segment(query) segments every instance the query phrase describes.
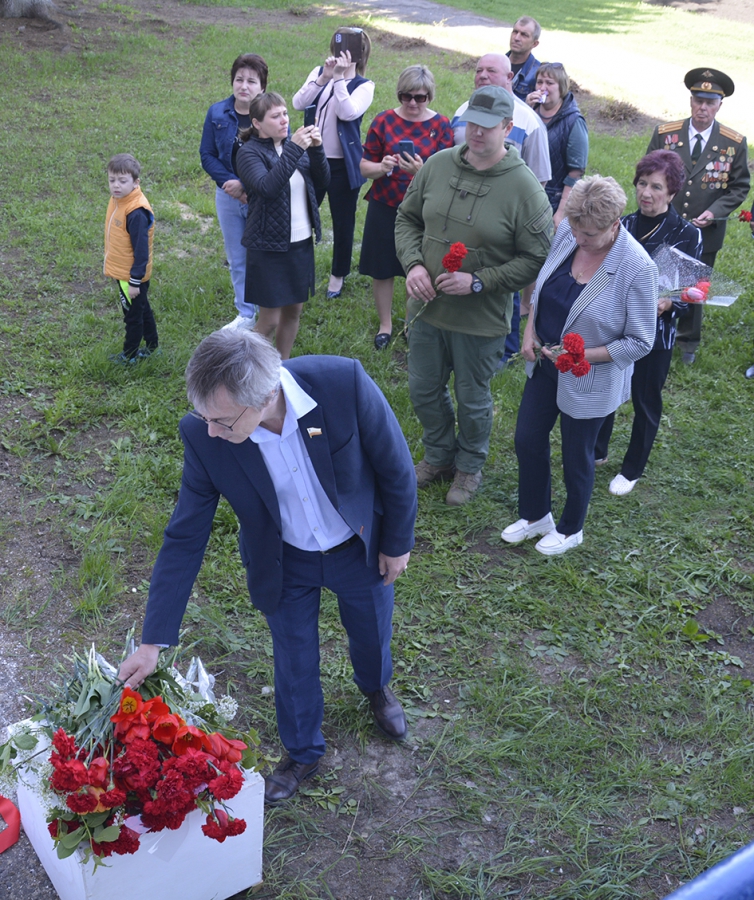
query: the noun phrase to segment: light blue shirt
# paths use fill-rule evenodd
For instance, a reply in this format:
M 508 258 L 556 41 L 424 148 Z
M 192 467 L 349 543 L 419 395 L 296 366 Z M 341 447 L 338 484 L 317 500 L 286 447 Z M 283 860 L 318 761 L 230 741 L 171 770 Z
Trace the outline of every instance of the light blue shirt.
M 285 400 L 286 410 L 282 433 L 279 435 L 259 425 L 249 437 L 259 448 L 275 489 L 280 511 L 283 541 L 305 551 L 325 551 L 349 539 L 354 533 L 334 507 L 321 485 L 307 451 L 304 438 L 299 428 L 298 420 L 318 405 L 301 387 L 285 368 L 281 368 L 281 387 Z M 327 441 L 327 437 L 317 429 L 311 429 L 308 440 Z

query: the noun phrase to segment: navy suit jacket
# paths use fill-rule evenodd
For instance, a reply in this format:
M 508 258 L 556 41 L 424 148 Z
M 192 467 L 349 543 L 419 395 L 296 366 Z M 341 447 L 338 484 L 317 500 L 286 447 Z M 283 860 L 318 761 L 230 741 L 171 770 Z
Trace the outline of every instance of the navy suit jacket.
M 375 565 L 379 553 L 398 557 L 412 550 L 417 502 L 416 480 L 411 456 L 399 425 L 385 398 L 358 361 L 338 357 L 306 356 L 283 363 L 302 388 L 318 405 L 298 421 L 304 442 L 317 475 L 332 504 L 365 545 L 367 565 Z M 275 613 L 283 587 L 283 543 L 278 499 L 258 445 L 248 439 L 239 445 L 209 436 L 206 424 L 187 414 L 179 424 L 184 447 L 184 466 L 178 502 L 167 528 L 153 572 L 142 637 L 143 643 L 176 644 L 183 615 L 206 548 L 220 495 L 229 501 L 240 523 L 239 545 L 252 603 L 264 613 Z

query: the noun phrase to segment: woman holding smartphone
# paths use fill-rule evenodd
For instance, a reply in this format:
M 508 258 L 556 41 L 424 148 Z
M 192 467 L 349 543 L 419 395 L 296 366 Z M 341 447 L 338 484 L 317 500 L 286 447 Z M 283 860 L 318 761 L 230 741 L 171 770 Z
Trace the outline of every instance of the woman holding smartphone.
M 298 330 L 303 304 L 314 290 L 315 272 L 312 232 L 321 240 L 321 230 L 316 191 L 325 189 L 329 181 L 329 171 L 319 130 L 315 126 L 302 127 L 289 137 L 289 118 L 284 98 L 277 93 L 269 92 L 258 96 L 250 103 L 251 128 L 242 135 L 247 139 L 237 155 L 237 169 L 247 194 L 249 210 L 243 243 L 247 249 L 246 299 L 260 307 L 256 330 L 272 340 L 274 334 L 277 349 L 283 359 L 288 359 Z
M 316 192 L 320 204 L 327 192 L 333 227 L 333 257 L 327 293 L 328 300 L 341 296 L 344 278 L 350 271 L 359 190 L 365 179 L 358 170 L 362 152 L 360 128 L 362 117 L 371 104 L 374 96 L 374 83 L 364 77 L 372 44 L 366 32 L 358 28 L 343 27 L 337 29 L 331 41 L 329 55 L 322 66 L 315 67 L 293 99 L 294 109 L 303 110 L 312 105 L 316 106 L 316 124 L 321 134 L 331 173 L 329 189 Z
M 374 340 L 375 349 L 382 350 L 390 343 L 392 332 L 392 306 L 395 276 L 405 277 L 405 273 L 396 255 L 394 229 L 398 208 L 412 179 L 427 158 L 439 150 L 453 147 L 454 139 L 449 120 L 428 107 L 428 103 L 434 99 L 435 83 L 431 71 L 424 65 L 412 65 L 402 71 L 397 84 L 398 107 L 383 112 L 376 116 L 369 129 L 360 166 L 362 175 L 374 181 L 365 197 L 369 203 L 363 237 L 359 273 L 373 278 L 373 294 L 380 324 Z

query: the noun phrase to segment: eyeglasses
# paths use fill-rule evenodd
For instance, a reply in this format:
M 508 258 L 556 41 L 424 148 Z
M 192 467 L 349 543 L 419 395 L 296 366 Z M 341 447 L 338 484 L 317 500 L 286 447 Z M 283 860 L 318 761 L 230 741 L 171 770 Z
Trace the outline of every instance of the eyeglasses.
M 540 64 L 540 68 L 545 66 L 549 68 L 556 69 L 564 69 L 564 64 L 557 62 L 544 62 Z
M 418 104 L 427 102 L 429 98 L 428 94 L 413 94 L 406 92 L 400 92 L 398 95 L 399 102 L 408 104 L 413 100 Z
M 247 405 L 244 408 L 237 418 L 229 425 L 218 420 L 205 417 L 195 409 L 190 410 L 189 414 L 208 425 L 212 424 L 226 429 L 232 432 L 234 427 L 240 419 L 249 408 Z

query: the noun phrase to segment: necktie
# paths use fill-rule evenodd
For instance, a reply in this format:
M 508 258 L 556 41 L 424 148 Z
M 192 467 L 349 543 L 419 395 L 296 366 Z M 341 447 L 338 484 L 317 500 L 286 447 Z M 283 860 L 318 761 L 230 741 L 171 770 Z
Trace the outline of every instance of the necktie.
M 697 133 L 695 136 L 696 143 L 692 149 L 691 156 L 692 163 L 695 165 L 698 161 L 701 155 L 702 147 L 702 135 Z

